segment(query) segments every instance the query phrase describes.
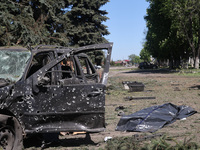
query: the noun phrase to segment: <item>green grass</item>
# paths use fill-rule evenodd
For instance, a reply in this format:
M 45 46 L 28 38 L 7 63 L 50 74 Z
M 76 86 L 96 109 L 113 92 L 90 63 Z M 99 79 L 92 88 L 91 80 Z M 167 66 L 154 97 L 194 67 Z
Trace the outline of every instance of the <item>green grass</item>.
M 200 78 L 200 70 L 196 69 L 184 69 L 180 70 L 177 74 L 177 75 L 186 76 L 192 77 L 192 76 L 196 77 L 199 76 Z
M 158 139 L 153 139 L 149 142 L 150 141 L 143 141 L 137 142 L 139 141 L 135 141 L 133 137 L 120 137 L 114 138 L 108 141 L 106 146 L 105 147 L 106 150 L 127 150 L 131 149 L 144 150 L 194 150 L 200 148 L 200 146 L 196 143 L 192 141 L 194 139 L 192 138 L 188 139 L 186 138 L 181 142 L 177 141 L 172 137 L 168 137 L 165 135 Z
M 112 71 L 123 71 L 121 70 L 126 71 L 139 70 L 136 68 L 129 68 L 123 67 L 121 68 L 115 68 L 117 69 L 113 68 L 112 67 Z

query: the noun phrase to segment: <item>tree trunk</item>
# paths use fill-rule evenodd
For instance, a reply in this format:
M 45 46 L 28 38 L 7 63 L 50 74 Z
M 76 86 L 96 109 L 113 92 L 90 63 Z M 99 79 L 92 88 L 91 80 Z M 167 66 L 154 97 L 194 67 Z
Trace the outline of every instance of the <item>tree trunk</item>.
M 200 51 L 200 27 L 198 30 L 198 43 L 195 57 L 195 68 L 198 69 L 199 69 L 199 65 Z M 199 18 L 199 22 L 198 20 L 200 26 L 200 12 L 198 14 Z
M 189 63 L 193 69 L 194 66 L 194 58 L 193 57 L 189 57 Z
M 198 41 L 199 43 L 197 49 L 194 54 L 195 55 L 194 58 L 194 65 L 195 69 L 199 69 L 199 64 L 200 50 L 200 45 L 199 47 L 200 41 Z M 199 32 L 199 34 L 200 34 L 200 33 Z M 200 37 L 199 36 L 199 38 L 200 38 Z
M 197 56 L 195 57 L 195 61 L 194 65 L 195 69 L 199 69 L 199 57 Z
M 174 66 L 173 59 L 169 59 L 169 68 L 172 69 L 173 69 Z
M 180 59 L 176 59 L 175 62 L 175 67 L 179 69 L 180 69 Z
M 195 54 L 197 54 L 195 56 L 194 65 L 195 69 L 199 69 L 199 58 L 200 54 L 199 50 L 200 52 L 199 47 L 198 49 Z

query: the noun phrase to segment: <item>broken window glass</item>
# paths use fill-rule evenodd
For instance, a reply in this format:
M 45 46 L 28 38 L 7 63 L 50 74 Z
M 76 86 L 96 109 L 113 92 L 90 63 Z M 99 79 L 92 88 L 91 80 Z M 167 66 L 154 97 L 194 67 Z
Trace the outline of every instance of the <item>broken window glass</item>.
M 15 82 L 19 80 L 23 74 L 24 71 L 29 58 L 30 58 L 31 53 L 28 51 L 9 50 L 0 50 L 0 78 L 2 78 L 8 80 L 12 82 Z

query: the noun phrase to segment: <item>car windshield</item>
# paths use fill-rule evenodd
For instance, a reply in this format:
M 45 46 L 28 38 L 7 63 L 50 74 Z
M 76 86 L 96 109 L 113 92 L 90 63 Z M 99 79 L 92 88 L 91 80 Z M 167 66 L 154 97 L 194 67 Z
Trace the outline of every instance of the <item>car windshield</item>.
M 15 82 L 19 80 L 22 76 L 24 72 L 27 62 L 31 55 L 30 51 L 26 50 L 18 50 L 4 49 L 0 49 L 0 78 L 3 79 L 7 80 L 11 82 Z

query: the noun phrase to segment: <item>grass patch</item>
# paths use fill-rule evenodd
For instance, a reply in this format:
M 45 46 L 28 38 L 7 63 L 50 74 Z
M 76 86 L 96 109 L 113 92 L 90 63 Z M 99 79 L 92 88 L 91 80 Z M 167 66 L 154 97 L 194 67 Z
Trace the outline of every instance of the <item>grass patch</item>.
M 117 137 L 115 138 L 114 138 L 108 141 L 106 146 L 105 147 L 106 150 L 129 150 L 138 149 L 138 144 L 132 141 L 134 140 L 130 137 Z
M 192 143 L 193 138 L 187 139 L 185 138 L 183 142 L 179 142 L 174 139 L 175 138 L 168 137 L 165 135 L 158 139 L 154 139 L 150 141 L 143 141 L 139 142 L 135 141 L 133 137 L 120 137 L 114 138 L 108 141 L 106 146 L 105 147 L 106 150 L 127 150 L 131 149 L 144 150 L 181 150 L 191 150 L 200 148 L 200 147 L 197 143 L 193 142 Z
M 112 71 L 128 71 L 137 70 L 137 68 L 125 68 L 127 67 L 116 68 L 116 69 L 113 67 Z
M 200 71 L 197 69 L 184 69 L 180 70 L 177 74 L 178 75 L 184 76 L 188 76 L 191 77 L 189 76 L 193 77 L 192 76 L 196 77 L 199 76 L 200 78 Z
M 110 90 L 123 90 L 123 87 L 121 79 L 118 77 L 112 77 L 108 80 L 108 84 L 107 89 Z

